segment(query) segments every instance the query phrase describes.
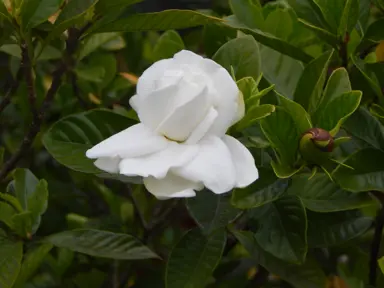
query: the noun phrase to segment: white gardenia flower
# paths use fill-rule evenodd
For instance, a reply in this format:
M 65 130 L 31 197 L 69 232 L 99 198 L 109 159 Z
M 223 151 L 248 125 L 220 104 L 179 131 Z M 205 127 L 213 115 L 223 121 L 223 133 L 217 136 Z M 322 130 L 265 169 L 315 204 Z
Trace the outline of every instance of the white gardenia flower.
M 137 113 L 141 123 L 132 126 L 108 138 L 87 151 L 86 156 L 92 159 L 97 159 L 94 164 L 100 169 L 112 173 L 118 173 L 129 176 L 143 176 L 146 189 L 160 199 L 176 197 L 194 197 L 196 192 L 206 187 L 217 194 L 225 193 L 236 187 L 246 187 L 258 178 L 258 172 L 252 154 L 237 139 L 225 134 L 228 128 L 241 119 L 244 115 L 244 105 L 242 96 L 236 84 L 227 71 L 215 62 L 183 49 L 171 59 L 166 59 L 156 62 L 143 73 L 137 84 L 137 94 L 130 99 L 130 104 Z

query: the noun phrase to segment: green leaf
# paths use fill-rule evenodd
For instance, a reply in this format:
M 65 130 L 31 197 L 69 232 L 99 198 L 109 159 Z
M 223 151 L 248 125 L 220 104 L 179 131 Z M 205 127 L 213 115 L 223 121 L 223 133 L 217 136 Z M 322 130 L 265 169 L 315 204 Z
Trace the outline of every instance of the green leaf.
M 254 106 L 249 109 L 243 119 L 236 124 L 234 128 L 238 131 L 241 131 L 247 127 L 253 125 L 256 121 L 269 116 L 270 115 L 275 111 L 275 106 L 270 104 L 265 104 L 258 106 Z
M 384 32 L 382 28 L 384 24 L 384 19 L 380 18 L 371 24 L 370 25 L 364 35 L 364 37 L 357 48 L 357 51 L 361 51 L 374 43 L 376 43 L 384 39 Z M 370 2 L 366 5 L 370 5 L 371 3 Z M 369 7 L 368 9 L 368 16 L 369 14 Z
M 0 1 L 0 15 L 6 19 L 11 23 L 12 23 L 11 16 L 8 11 L 3 1 Z
M 304 68 L 301 62 L 294 59 L 270 48 L 266 46 L 261 46 L 260 51 L 261 59 L 268 59 L 268 61 L 261 61 L 261 68 L 264 78 L 270 83 L 275 84 L 275 90 L 285 96 L 291 99 L 293 98 L 294 90 L 304 69 Z
M 232 221 L 239 215 L 240 211 L 231 205 L 229 197 L 226 195 L 217 195 L 209 191 L 203 191 L 199 193 L 198 192 L 197 197 L 191 198 L 186 199 L 186 204 L 189 212 L 199 225 L 201 227 L 204 234 L 208 235 L 216 230 L 224 227 Z
M 362 91 L 352 91 L 350 92 L 346 92 L 335 98 L 331 101 L 324 107 L 322 111 L 319 111 L 318 116 L 319 117 L 316 126 L 325 130 L 330 131 L 331 136 L 335 136 L 338 132 L 342 124 L 358 107 L 360 103 L 362 96 Z
M 21 30 L 26 31 L 35 27 L 44 22 L 52 15 L 59 10 L 62 0 L 23 0 L 21 8 Z
M 0 253 L 1 257 L 0 264 L 0 284 L 2 288 L 9 288 L 13 287 L 13 285 L 19 273 L 22 259 L 23 247 L 23 243 L 20 241 L 13 241 L 7 238 L 3 230 L 0 230 Z
M 343 125 L 343 126 L 350 134 L 359 139 L 363 141 L 374 148 L 384 150 L 384 128 L 377 118 L 372 116 L 366 108 L 360 107 L 356 112 L 351 115 Z
M 259 207 L 273 201 L 277 200 L 285 191 L 288 186 L 288 180 L 284 179 L 278 179 L 275 175 L 273 171 L 263 168 L 259 168 L 259 179 L 246 188 L 240 189 L 238 188 L 233 190 L 232 195 L 231 203 L 236 207 L 243 209 L 249 209 Z
M 293 167 L 297 159 L 298 146 L 299 142 L 300 134 L 293 119 L 291 115 L 282 108 L 277 106 L 275 112 L 269 116 L 260 120 L 262 121 L 260 122 L 263 133 L 271 144 L 272 148 L 275 150 L 278 163 L 282 164 L 285 166 Z
M 296 47 L 289 43 L 270 34 L 254 28 L 252 29 L 243 24 L 242 22 L 233 15 L 225 18 L 223 24 L 229 27 L 240 30 L 246 33 L 252 34 L 255 39 L 262 44 L 271 48 L 283 54 L 303 62 L 306 63 L 310 62 L 313 58 L 297 47 Z
M 262 12 L 262 8 L 258 0 L 230 0 L 230 5 L 232 10 L 234 14 L 237 18 L 242 20 L 242 22 L 250 28 L 257 28 L 263 30 L 264 24 L 264 20 Z
M 324 173 L 318 173 L 310 179 L 310 174 L 304 173 L 306 174 L 295 175 L 292 179 L 291 184 L 287 191 L 288 194 L 296 195 L 300 198 L 307 209 L 317 212 L 333 212 L 356 209 L 374 205 L 374 201 L 368 194 L 362 193 L 355 194 L 344 190 L 337 185 Z
M 78 58 L 80 60 L 87 56 L 93 52 L 106 43 L 116 38 L 120 35 L 119 33 L 111 32 L 109 33 L 100 33 L 92 35 L 86 38 L 82 44 L 80 50 Z
M 384 152 L 373 148 L 367 148 L 359 151 L 351 155 L 344 163 L 345 164 L 353 168 L 353 170 L 342 165 L 340 165 L 333 171 L 332 176 L 337 183 L 346 190 L 353 192 L 370 191 L 375 190 L 384 192 L 384 168 L 382 164 L 384 160 Z
M 101 90 L 108 86 L 115 77 L 116 76 L 117 68 L 117 62 L 116 58 L 113 54 L 107 53 L 102 53 L 104 54 L 100 54 L 96 55 L 90 59 L 89 64 L 94 67 L 99 67 L 103 69 L 105 73 L 100 82 L 96 83 L 100 91 Z
M 132 5 L 144 1 L 142 0 L 99 0 L 97 4 L 96 5 L 96 11 L 102 14 L 108 12 L 113 9 L 120 9 L 120 10 Z
M 260 59 L 259 48 L 257 43 L 253 37 L 248 35 L 249 36 L 245 36 L 231 40 L 222 46 L 216 53 L 213 57 L 213 60 L 221 65 L 228 70 L 229 73 L 231 73 L 231 67 L 233 67 L 235 73 L 236 79 L 240 79 L 249 76 L 255 79 L 259 78 L 260 72 Z
M 269 33 L 286 41 L 287 41 L 289 37 L 293 31 L 293 22 L 297 19 L 293 19 L 289 10 L 290 9 L 282 9 L 278 8 L 271 11 L 266 18 L 264 31 Z
M 349 212 L 323 213 L 308 212 L 308 244 L 312 247 L 327 247 L 335 245 L 339 245 L 363 234 L 372 226 L 372 219 L 368 217 L 364 217 L 359 215 L 353 211 L 347 211 Z
M 2 222 L 12 229 L 13 224 L 12 219 L 12 217 L 16 214 L 16 210 L 9 204 L 5 202 L 0 202 L 0 222 Z
M 154 61 L 158 61 L 163 59 L 172 58 L 174 54 L 175 54 L 185 48 L 183 40 L 177 32 L 172 30 L 169 30 L 161 35 L 156 44 L 154 48 L 153 53 Z
M 269 204 L 268 205 L 265 212 L 258 218 L 259 223 L 259 227 L 255 234 L 255 237 L 258 243 L 263 249 L 276 257 L 289 262 L 296 263 L 300 263 L 304 262 L 307 252 L 307 241 L 306 237 L 307 229 L 307 221 L 305 209 L 300 199 L 296 196 L 284 196 Z
M 281 95 L 277 95 L 281 106 L 285 111 L 289 113 L 293 120 L 296 126 L 298 132 L 301 134 L 312 128 L 312 123 L 311 125 L 310 117 L 303 107 L 299 104 Z
M 93 174 L 97 174 L 103 172 L 93 165 L 94 160 L 88 159 L 85 155 L 86 151 L 95 145 L 109 137 L 125 129 L 134 124 L 132 120 L 119 114 L 111 112 L 107 110 L 93 110 L 77 114 L 71 115 L 63 118 L 54 124 L 43 137 L 43 144 L 50 154 L 61 164 L 76 171 Z
M 187 232 L 171 251 L 167 264 L 165 278 L 165 283 L 167 288 L 197 288 L 204 287 L 207 283 L 209 278 L 220 261 L 224 248 L 226 240 L 226 236 L 224 231 L 220 230 L 208 236 L 204 236 L 198 228 Z
M 338 38 L 333 34 L 324 29 L 314 25 L 302 19 L 298 19 L 299 22 L 304 26 L 313 32 L 319 37 L 334 48 L 337 49 L 340 44 L 340 42 Z
M 116 259 L 125 260 L 133 260 L 157 258 L 159 257 L 147 247 L 145 246 L 132 236 L 127 234 L 114 233 L 106 231 L 87 229 L 77 229 L 79 230 L 66 231 L 46 237 L 45 241 L 61 248 L 67 248 L 73 251 L 86 254 L 91 256 Z
M 237 31 L 225 26 L 218 23 L 211 23 L 204 26 L 203 35 L 203 40 L 204 50 L 208 58 L 212 58 L 213 56 L 219 48 L 232 39 L 236 38 Z
M 51 243 L 43 244 L 32 250 L 27 252 L 24 256 L 24 259 L 22 263 L 20 272 L 17 278 L 16 282 L 13 287 L 16 288 L 20 288 L 24 287 L 25 283 L 31 278 L 40 267 L 41 264 L 46 256 L 53 247 Z
M 36 187 L 35 188 L 34 192 L 28 197 L 27 204 L 28 209 L 32 214 L 32 229 L 31 233 L 33 234 L 36 232 L 40 225 L 41 219 L 41 215 L 43 215 L 46 211 L 48 204 L 48 183 L 44 180 L 40 180 Z
M 33 215 L 31 211 L 27 211 L 17 214 L 16 214 L 12 217 L 12 221 L 13 225 L 12 230 L 20 236 L 27 239 L 30 239 L 32 235 L 31 234 L 33 226 Z
M 23 210 L 28 210 L 28 199 L 34 192 L 39 181 L 33 174 L 30 170 L 26 169 L 19 168 L 15 170 L 13 175 L 14 179 L 8 186 L 7 190 L 11 193 L 15 193 L 14 194 L 22 206 Z
M 378 260 L 379 267 L 382 273 L 384 274 L 384 256 L 382 257 Z
M 193 11 L 185 10 L 167 10 L 159 12 L 140 14 L 134 14 L 128 17 L 113 22 L 97 28 L 98 29 L 91 32 L 94 32 L 128 32 L 155 30 L 159 31 L 177 29 L 199 26 L 211 23 L 218 23 L 222 21 L 221 19 Z
M 347 33 L 351 32 L 358 20 L 359 16 L 359 0 L 346 0 L 339 24 L 338 31 L 337 35 L 342 37 Z
M 378 118 L 384 118 L 384 109 L 383 107 L 375 103 L 370 106 L 369 110 L 371 114 Z
M 319 7 L 314 1 L 315 0 L 288 0 L 289 5 L 294 9 L 299 18 L 301 18 L 312 24 L 313 26 L 329 29 L 325 20 Z
M 286 262 L 277 258 L 263 250 L 255 238 L 252 232 L 232 231 L 234 235 L 256 261 L 258 263 L 264 267 L 273 274 L 278 275 L 283 279 L 296 287 L 315 288 L 325 288 L 326 278 L 324 273 L 315 261 L 308 257 L 303 265 L 298 265 Z
M 88 81 L 97 82 L 102 82 L 106 72 L 104 68 L 99 66 L 80 66 L 74 69 L 74 71 L 78 78 Z
M 326 76 L 329 63 L 331 58 L 333 54 L 333 50 L 326 52 L 319 57 L 310 62 L 305 68 L 300 78 L 295 91 L 294 96 L 294 100 L 300 104 L 311 114 L 314 112 L 319 104 Z
M 11 195 L 7 193 L 0 193 L 0 199 L 1 199 L 8 203 L 18 212 L 23 212 L 23 209 L 20 203 L 17 198 L 12 195 Z
M 323 14 L 324 18 L 330 27 L 333 34 L 337 34 L 337 33 L 345 6 L 347 0 L 338 1 L 328 0 L 313 0 L 318 6 Z

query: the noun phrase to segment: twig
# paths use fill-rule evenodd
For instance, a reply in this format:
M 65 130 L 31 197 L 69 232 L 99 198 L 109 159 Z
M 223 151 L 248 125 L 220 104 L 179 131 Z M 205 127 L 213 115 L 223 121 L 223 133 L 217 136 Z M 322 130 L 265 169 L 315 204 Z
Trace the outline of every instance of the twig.
M 375 287 L 376 286 L 377 272 L 377 263 L 379 256 L 382 234 L 384 226 L 384 195 L 380 192 L 373 191 L 372 194 L 381 202 L 381 207 L 376 217 L 375 222 L 375 229 L 373 239 L 371 245 L 369 265 L 369 284 Z
M 4 109 L 10 104 L 12 95 L 16 92 L 18 88 L 23 75 L 23 69 L 20 68 L 17 73 L 16 78 L 6 93 L 6 94 L 0 103 L 0 115 Z
M 24 73 L 28 91 L 28 97 L 30 104 L 33 116 L 34 122 L 39 121 L 37 120 L 38 114 L 37 116 L 36 99 L 36 95 L 34 82 L 33 75 L 33 69 L 30 57 L 29 56 L 28 48 L 27 44 L 24 42 L 20 45 L 22 58 L 21 61 L 21 65 L 23 68 Z

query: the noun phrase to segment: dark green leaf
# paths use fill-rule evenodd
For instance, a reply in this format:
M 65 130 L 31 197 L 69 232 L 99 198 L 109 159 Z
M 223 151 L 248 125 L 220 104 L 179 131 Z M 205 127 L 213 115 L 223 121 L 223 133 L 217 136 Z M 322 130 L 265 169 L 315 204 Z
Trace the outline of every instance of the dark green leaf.
M 254 124 L 256 121 L 269 116 L 270 115 L 275 111 L 275 106 L 270 104 L 265 104 L 258 106 L 254 106 L 249 109 L 243 119 L 236 124 L 235 127 L 236 130 L 241 131 L 246 128 Z
M 20 272 L 17 278 L 16 282 L 13 287 L 16 288 L 20 288 L 24 287 L 25 283 L 29 280 L 31 276 L 33 276 L 40 266 L 46 256 L 53 247 L 51 243 L 47 243 L 42 245 L 32 250 L 27 252 L 24 256 L 23 262 L 22 263 Z
M 272 171 L 264 168 L 260 168 L 259 171 L 259 179 L 249 186 L 245 188 L 241 189 L 235 189 L 232 193 L 232 197 L 231 201 L 233 205 L 241 209 L 248 209 L 258 207 L 268 203 L 274 201 L 280 197 L 285 191 L 288 186 L 288 180 L 284 179 L 278 179 Z
M 109 137 L 127 128 L 133 124 L 132 120 L 119 114 L 104 110 L 93 110 L 77 114 L 68 116 L 55 123 L 43 137 L 43 142 L 45 147 L 52 156 L 60 163 L 76 171 L 95 174 L 102 172 L 93 165 L 94 160 L 86 158 L 85 153 L 88 149 Z
M 234 14 L 237 18 L 242 20 L 242 22 L 250 28 L 257 28 L 262 30 L 264 26 L 264 20 L 262 12 L 262 8 L 258 0 L 230 0 L 230 5 L 232 10 Z
M 327 247 L 341 244 L 359 236 L 366 232 L 372 225 L 372 218 L 357 215 L 352 211 L 347 212 L 325 213 L 320 213 L 308 212 L 308 244 L 312 247 Z
M 373 148 L 367 148 L 359 151 L 351 155 L 344 163 L 353 168 L 353 169 L 340 165 L 336 168 L 332 174 L 332 176 L 339 185 L 345 189 L 353 192 L 370 191 L 375 190 L 384 192 L 384 167 L 382 164 L 384 160 L 384 152 Z
M 172 58 L 174 54 L 184 49 L 184 44 L 182 39 L 176 31 L 170 30 L 161 35 L 156 44 L 154 48 L 153 53 L 154 61 L 158 61 L 162 59 Z
M 270 34 L 254 28 L 254 29 L 249 28 L 245 25 L 238 19 L 234 16 L 230 16 L 225 18 L 223 24 L 250 34 L 259 42 L 264 45 L 269 47 L 283 54 L 306 63 L 310 62 L 313 58 L 298 48 Z
M 337 34 L 340 23 L 344 9 L 347 0 L 336 1 L 330 0 L 313 0 L 318 6 L 323 14 L 324 18 L 330 27 L 333 34 Z
M 236 30 L 230 28 L 225 26 L 218 23 L 211 23 L 204 26 L 203 36 L 204 50 L 207 56 L 210 58 L 214 55 L 219 48 L 232 39 L 236 38 Z
M 171 252 L 167 264 L 165 279 L 166 287 L 169 288 L 197 288 L 204 287 L 207 283 L 209 278 L 220 261 L 226 240 L 226 236 L 224 231 L 220 230 L 208 236 L 204 236 L 199 229 L 195 229 L 189 231 L 176 245 Z
M 0 222 L 2 222 L 12 229 L 13 224 L 12 221 L 12 216 L 16 214 L 16 210 L 9 204 L 5 202 L 0 202 Z
M 324 28 L 328 28 L 325 20 L 319 7 L 314 1 L 315 0 L 287 0 L 290 5 L 295 11 L 299 18 L 301 18 L 312 24 L 317 27 Z
M 221 19 L 203 14 L 194 11 L 182 10 L 165 10 L 165 11 L 143 14 L 134 14 L 129 17 L 115 21 L 98 28 L 95 32 L 128 32 L 141 31 L 156 30 L 161 31 L 175 29 L 179 29 L 203 25 L 211 23 L 217 23 L 222 21 Z
M 213 60 L 220 64 L 225 68 L 231 73 L 232 67 L 235 73 L 236 79 L 240 79 L 244 77 L 250 76 L 257 80 L 260 74 L 260 59 L 259 48 L 257 43 L 253 37 L 249 36 L 242 37 L 231 40 L 222 46 L 216 53 L 213 57 Z
M 79 230 L 66 231 L 46 237 L 46 242 L 53 244 L 55 246 L 63 248 L 67 248 L 71 250 L 93 256 L 98 257 L 126 260 L 132 260 L 158 258 L 158 256 L 147 247 L 145 246 L 132 236 L 127 234 L 114 233 L 106 231 L 87 229 L 77 229 Z
M 296 196 L 284 196 L 269 204 L 267 210 L 259 219 L 259 227 L 255 234 L 255 237 L 258 243 L 263 249 L 276 257 L 288 262 L 297 263 L 302 263 L 305 259 L 307 252 L 307 221 L 305 209 L 300 199 Z
M 23 212 L 23 208 L 17 198 L 10 194 L 6 193 L 0 193 L 0 199 L 10 204 L 16 211 L 20 213 Z
M 294 100 L 300 104 L 311 114 L 315 111 L 320 101 L 323 88 L 329 63 L 331 58 L 333 54 L 333 50 L 326 52 L 319 57 L 310 62 L 305 68 L 299 81 L 296 88 L 294 95 Z
M 31 236 L 33 225 L 32 221 L 34 217 L 31 211 L 27 211 L 17 214 L 15 214 L 12 218 L 13 227 L 12 228 L 14 231 L 16 233 L 20 236 L 24 238 L 30 239 L 32 235 Z
M 321 38 L 327 43 L 333 47 L 333 48 L 337 49 L 340 42 L 338 38 L 333 34 L 324 29 L 314 25 L 302 19 L 298 19 L 299 22 L 312 31 Z
M 0 229 L 0 253 L 1 257 L 0 264 L 0 284 L 2 288 L 9 288 L 13 287 L 13 285 L 19 273 L 22 259 L 23 243 L 19 241 L 13 241 L 7 238 L 3 230 Z
M 226 195 L 217 195 L 209 191 L 204 191 L 197 194 L 197 197 L 187 199 L 186 203 L 190 214 L 196 221 L 200 226 L 205 234 L 209 234 L 218 229 L 225 227 L 229 223 L 236 218 L 240 211 L 231 205 L 230 198 Z
M 352 114 L 344 124 L 344 128 L 352 135 L 357 138 L 365 142 L 374 148 L 384 150 L 384 128 L 380 122 L 376 118 L 371 115 L 367 109 L 360 107 L 356 112 Z
M 48 204 L 48 185 L 46 181 L 44 180 L 40 180 L 38 184 L 36 186 L 34 192 L 30 195 L 29 196 L 27 202 L 28 209 L 32 214 L 32 229 L 31 233 L 33 234 L 36 232 L 40 225 L 41 217 L 45 212 L 47 208 Z
M 30 170 L 26 169 L 19 168 L 15 170 L 13 175 L 14 179 L 9 185 L 7 190 L 15 195 L 24 210 L 28 210 L 28 199 L 34 192 L 39 181 L 33 174 Z
M 359 16 L 359 0 L 346 0 L 345 2 L 343 11 L 340 20 L 338 30 L 338 36 L 343 37 L 347 34 L 345 33 L 350 33 L 355 26 L 358 20 Z
M 84 43 L 82 43 L 79 55 L 79 59 L 81 59 L 87 56 L 99 48 L 99 47 L 113 39 L 118 37 L 119 33 L 112 32 L 110 33 L 100 33 L 92 35 L 88 37 L 84 41 Z
M 98 82 L 102 82 L 106 72 L 104 68 L 99 66 L 93 67 L 95 66 L 86 67 L 88 66 L 80 66 L 73 70 L 74 71 L 79 79 L 82 79 L 87 81 Z
M 96 11 L 98 11 L 100 13 L 104 13 L 108 12 L 113 9 L 123 9 L 129 6 L 143 1 L 144 0 L 99 0 L 96 6 Z
M 307 209 L 318 212 L 332 212 L 355 209 L 364 207 L 374 205 L 373 199 L 367 194 L 359 193 L 360 194 L 351 193 L 342 189 L 329 179 L 328 175 L 322 173 L 318 173 L 310 179 L 311 175 L 309 174 L 301 174 L 293 177 L 290 187 L 288 189 L 287 193 L 296 195 L 300 198 Z
M 22 3 L 21 10 L 20 15 L 21 13 L 21 28 L 25 31 L 35 27 L 47 20 L 49 17 L 59 10 L 62 0 L 24 0 Z
M 314 260 L 307 258 L 306 262 L 302 265 L 299 265 L 288 263 L 277 258 L 263 250 L 257 242 L 254 235 L 250 232 L 232 231 L 233 234 L 257 262 L 269 271 L 290 283 L 296 287 L 315 288 L 324 288 L 326 280 L 324 273 Z

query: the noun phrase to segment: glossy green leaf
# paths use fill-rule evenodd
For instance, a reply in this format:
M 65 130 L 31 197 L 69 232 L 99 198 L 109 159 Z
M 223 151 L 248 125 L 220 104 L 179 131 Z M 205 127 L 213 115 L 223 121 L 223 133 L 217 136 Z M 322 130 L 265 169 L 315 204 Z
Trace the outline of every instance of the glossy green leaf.
M 43 144 L 50 154 L 61 164 L 76 171 L 95 174 L 102 172 L 93 165 L 94 160 L 89 159 L 85 156 L 85 152 L 93 146 L 113 135 L 127 128 L 133 124 L 132 120 L 119 114 L 104 110 L 94 110 L 68 116 L 63 118 L 54 124 L 43 137 Z
M 229 0 L 232 11 L 237 18 L 242 20 L 242 22 L 250 28 L 257 28 L 262 30 L 264 26 L 264 20 L 262 12 L 262 8 L 258 0 Z
M 10 204 L 16 211 L 20 213 L 23 212 L 23 208 L 17 198 L 10 194 L 6 193 L 0 193 L 0 199 Z
M 216 230 L 224 227 L 236 218 L 241 211 L 232 206 L 230 202 L 230 198 L 226 195 L 218 195 L 213 193 L 209 191 L 203 191 L 199 193 L 198 192 L 197 197 L 189 198 L 185 201 L 190 214 L 195 220 L 203 230 L 204 234 L 209 234 Z
M 25 283 L 31 278 L 40 267 L 41 264 L 46 256 L 53 247 L 51 243 L 45 243 L 32 250 L 28 251 L 25 255 L 22 263 L 20 272 L 17 278 L 16 282 L 13 287 L 16 288 L 20 288 L 24 287 Z
M 263 249 L 276 257 L 288 262 L 297 263 L 302 263 L 305 259 L 307 252 L 307 222 L 305 209 L 300 199 L 296 196 L 284 196 L 267 205 L 267 210 L 259 219 L 259 227 L 255 234 L 255 237 L 258 243 Z
M 187 232 L 171 251 L 167 264 L 165 278 L 165 284 L 167 288 L 179 288 L 181 287 L 196 288 L 204 287 L 207 283 L 209 278 L 220 261 L 226 240 L 226 236 L 224 231 L 220 230 L 208 236 L 204 236 L 198 228 Z
M 359 16 L 359 0 L 346 0 L 345 2 L 343 11 L 341 16 L 337 33 L 337 35 L 343 37 L 348 33 L 352 31 L 358 20 Z
M 15 233 L 24 238 L 29 239 L 30 239 L 32 235 L 31 236 L 33 225 L 33 213 L 30 211 L 26 211 L 21 213 L 15 214 L 12 218 L 12 229 Z
M 377 118 L 372 116 L 366 108 L 361 107 L 355 111 L 342 126 L 352 135 L 368 144 L 374 148 L 384 150 L 384 128 Z
M 323 213 L 308 212 L 308 244 L 312 247 L 327 247 L 335 245 L 339 245 L 363 234 L 372 226 L 372 218 L 356 215 L 355 211 L 347 211 L 349 212 Z
M 268 33 L 262 31 L 254 28 L 252 29 L 248 27 L 233 15 L 225 18 L 223 24 L 232 28 L 240 30 L 244 32 L 252 35 L 256 40 L 262 44 L 271 48 L 283 54 L 303 62 L 306 63 L 310 62 L 313 58 L 297 47 Z
M 379 267 L 382 273 L 384 274 L 384 256 L 382 257 L 378 260 Z
M 34 192 L 39 181 L 31 171 L 27 169 L 17 168 L 13 174 L 14 180 L 9 184 L 7 189 L 9 193 L 13 193 L 16 197 L 24 210 L 28 210 L 28 199 Z
M 102 82 L 104 77 L 106 73 L 105 69 L 103 67 L 95 66 L 97 67 L 92 66 L 86 67 L 88 66 L 83 66 L 79 65 L 74 71 L 77 77 L 80 79 L 93 82 Z
M 21 13 L 21 28 L 25 31 L 35 27 L 47 20 L 49 17 L 59 10 L 62 0 L 24 0 L 22 3 L 21 10 L 20 15 Z
M 27 202 L 28 209 L 32 214 L 32 229 L 31 233 L 33 234 L 36 232 L 40 225 L 41 219 L 41 215 L 43 215 L 46 211 L 48 204 L 48 183 L 44 180 L 40 180 L 38 184 L 37 184 L 33 193 L 28 197 Z
M 268 203 L 276 200 L 283 195 L 285 191 L 288 186 L 288 180 L 284 179 L 278 179 L 272 171 L 264 168 L 259 168 L 259 179 L 246 188 L 240 189 L 233 189 L 231 203 L 235 206 L 241 209 L 249 209 L 259 207 Z
M 324 273 L 315 261 L 308 257 L 303 265 L 298 265 L 291 263 L 289 263 L 279 259 L 265 251 L 261 248 L 252 232 L 232 231 L 233 234 L 257 262 L 273 274 L 278 275 L 283 279 L 296 287 L 315 288 L 325 288 L 326 278 Z
M 337 49 L 340 42 L 338 38 L 333 34 L 324 29 L 314 25 L 302 19 L 299 19 L 297 20 L 307 28 L 313 32 L 319 37 L 334 48 Z
M 266 137 L 271 144 L 272 148 L 276 151 L 276 155 L 278 162 L 287 166 L 293 166 L 296 161 L 300 134 L 292 117 L 292 116 L 281 107 L 277 107 L 274 113 L 267 117 L 262 119 L 260 123 L 263 132 Z
M 336 1 L 330 0 L 313 0 L 318 6 L 319 7 L 321 11 L 323 16 L 330 28 L 332 33 L 337 34 L 337 33 L 345 6 L 347 0 Z
M 98 67 L 102 68 L 105 72 L 105 73 L 100 82 L 96 83 L 97 86 L 99 90 L 100 91 L 108 86 L 116 76 L 117 70 L 117 60 L 115 56 L 109 53 L 104 53 L 102 54 L 97 54 L 97 56 L 90 59 L 89 63 L 91 67 Z
M 221 19 L 193 11 L 185 10 L 167 10 L 159 12 L 142 14 L 134 14 L 129 17 L 112 22 L 101 27 L 92 32 L 127 32 L 142 31 L 155 30 L 159 31 L 175 29 L 181 29 L 190 27 L 199 26 L 211 23 L 218 23 L 222 21 Z
M 356 209 L 374 205 L 374 201 L 368 194 L 360 193 L 357 194 L 346 191 L 341 188 L 335 183 L 324 173 L 318 173 L 311 178 L 309 173 L 293 176 L 291 184 L 287 191 L 288 194 L 296 195 L 300 198 L 307 209 L 317 212 L 333 212 Z
M 250 76 L 257 80 L 260 74 L 260 63 L 261 65 L 260 57 L 259 48 L 257 43 L 254 38 L 248 35 L 243 37 L 238 38 L 231 40 L 222 46 L 216 53 L 213 57 L 213 60 L 221 65 L 225 68 L 231 73 L 231 66 L 235 73 L 236 79 L 240 79 L 244 77 Z
M 207 57 L 211 58 L 216 52 L 219 48 L 232 39 L 236 38 L 237 31 L 225 26 L 218 23 L 211 23 L 204 26 L 203 35 L 203 42 L 204 50 L 207 56 Z
M 342 124 L 358 107 L 360 103 L 362 96 L 362 91 L 352 91 L 350 92 L 346 92 L 335 98 L 326 105 L 323 110 L 318 112 L 318 120 L 315 126 L 329 131 L 331 135 L 335 136 L 339 130 Z
M 172 30 L 169 30 L 161 35 L 156 44 L 153 50 L 153 53 L 154 61 L 158 61 L 163 59 L 172 58 L 174 54 L 175 54 L 185 48 L 183 40 L 177 32 Z
M 78 58 L 81 59 L 87 56 L 96 50 L 104 44 L 119 36 L 119 33 L 111 32 L 109 33 L 100 33 L 92 35 L 88 37 L 83 41 L 85 42 L 81 44 L 81 46 Z
M 370 113 L 376 117 L 379 118 L 384 118 L 384 108 L 381 106 L 377 104 L 372 104 L 369 109 Z
M 270 83 L 275 84 L 275 90 L 285 96 L 291 99 L 293 98 L 294 91 L 297 84 L 302 73 L 304 68 L 301 62 L 294 59 L 270 48 L 266 46 L 261 46 L 260 51 L 261 59 L 269 59 L 266 61 L 261 61 L 261 68 L 264 78 Z
M 310 23 L 314 26 L 322 28 L 329 28 L 319 7 L 315 2 L 314 0 L 288 0 L 289 5 L 293 8 L 298 17 L 305 20 L 306 22 Z
M 144 0 L 99 0 L 97 4 L 96 5 L 96 11 L 101 13 L 105 13 L 110 11 L 113 9 L 123 9 L 129 6 L 143 1 Z
M 264 104 L 259 106 L 254 106 L 249 109 L 243 119 L 236 124 L 235 127 L 236 130 L 241 131 L 247 127 L 253 125 L 256 121 L 269 116 L 270 115 L 275 111 L 275 106 L 273 105 L 268 104 Z
M 370 191 L 375 190 L 384 192 L 384 168 L 382 164 L 384 160 L 384 152 L 373 148 L 367 148 L 358 151 L 350 156 L 344 163 L 354 169 L 348 168 L 340 164 L 331 175 L 339 185 L 345 189 L 353 192 Z
M 13 215 L 17 214 L 16 213 L 16 210 L 9 204 L 5 202 L 0 202 L 0 222 L 2 222 L 10 228 L 12 228 L 13 225 L 12 220 Z
M 293 25 L 294 27 L 293 21 L 297 19 L 292 19 L 290 11 L 287 9 L 282 9 L 276 8 L 270 12 L 266 18 L 264 31 L 269 33 L 286 41 L 287 41 L 290 35 L 293 31 Z
M 319 57 L 310 62 L 305 68 L 300 78 L 295 90 L 294 96 L 294 100 L 300 104 L 311 114 L 315 111 L 320 101 L 323 88 L 329 63 L 331 58 L 333 54 L 333 50 L 326 52 Z
M 4 231 L 0 229 L 0 253 L 1 257 L 0 264 L 0 284 L 2 288 L 9 288 L 13 287 L 13 285 L 19 273 L 22 259 L 23 247 L 23 243 L 19 241 L 13 241 L 7 238 Z
M 66 248 L 76 252 L 83 253 L 91 256 L 124 260 L 132 260 L 158 258 L 158 256 L 147 247 L 145 246 L 132 236 L 127 234 L 115 233 L 100 230 L 84 229 L 77 229 L 79 230 L 66 231 L 46 237 L 45 241 L 52 244 L 57 247 Z
M 362 51 L 364 49 L 368 47 L 372 44 L 384 39 L 384 32 L 382 28 L 384 24 L 384 19 L 380 18 L 374 22 L 369 25 L 366 32 L 365 31 L 364 37 L 361 42 L 357 48 L 358 51 Z M 369 8 L 368 10 L 368 16 L 369 14 Z M 369 2 L 368 5 L 370 4 Z

